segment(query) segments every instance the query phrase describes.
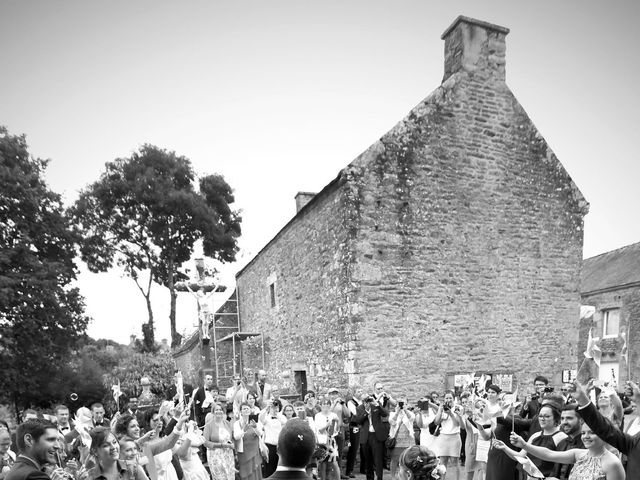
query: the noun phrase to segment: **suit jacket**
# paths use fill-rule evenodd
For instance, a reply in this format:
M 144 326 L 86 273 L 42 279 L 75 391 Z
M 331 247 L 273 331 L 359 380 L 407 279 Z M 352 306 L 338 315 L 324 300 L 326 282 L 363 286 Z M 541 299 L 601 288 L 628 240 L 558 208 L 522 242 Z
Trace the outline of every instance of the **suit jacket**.
M 301 471 L 280 471 L 276 470 L 268 479 L 277 480 L 310 480 L 310 478 L 305 472 Z
M 361 426 L 360 433 L 360 444 L 366 444 L 368 437 L 371 432 L 369 432 L 370 422 L 373 424 L 376 440 L 381 441 L 385 441 L 389 435 L 390 426 L 388 421 L 389 413 L 385 408 L 373 403 L 370 414 L 367 414 L 364 404 L 359 405 L 356 410 L 355 422 Z
M 258 382 L 257 381 L 251 389 L 251 390 L 256 393 L 258 398 L 257 403 L 261 409 L 266 406 L 266 402 L 271 396 L 272 388 L 271 384 L 265 383 L 263 387 L 263 391 L 260 390 Z
M 600 414 L 594 404 L 590 402 L 587 406 L 579 408 L 578 411 L 585 422 L 592 430 L 597 435 L 604 441 L 614 447 L 627 456 L 626 475 L 628 479 L 636 478 L 637 472 L 640 472 L 640 433 L 633 436 L 624 433 L 607 419 Z
M 50 477 L 44 472 L 39 469 L 35 461 L 23 455 L 19 455 L 9 473 L 6 475 L 5 480 L 50 480 Z
M 204 387 L 200 387 L 196 389 L 195 394 L 193 394 L 193 416 L 198 426 L 202 427 L 205 423 L 205 419 L 207 414 L 211 411 L 212 404 L 208 405 L 205 409 L 202 405 L 206 398 L 206 393 Z
M 185 399 L 185 404 L 189 403 L 193 390 L 193 386 L 187 383 L 183 384 L 183 388 Z M 168 387 L 165 393 L 166 400 L 173 400 L 173 398 L 177 392 L 177 385 L 173 384 Z

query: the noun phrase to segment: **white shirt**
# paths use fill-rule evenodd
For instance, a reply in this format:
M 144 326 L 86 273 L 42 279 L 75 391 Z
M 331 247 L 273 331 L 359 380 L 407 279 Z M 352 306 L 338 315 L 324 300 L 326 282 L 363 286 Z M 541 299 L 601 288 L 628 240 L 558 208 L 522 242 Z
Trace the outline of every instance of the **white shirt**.
M 335 413 L 331 412 L 327 415 L 321 412 L 320 412 L 315 415 L 315 420 L 317 440 L 319 444 L 326 444 L 328 440 L 327 430 L 320 431 L 327 427 L 332 420 L 338 422 L 339 419 Z M 335 428 L 332 437 L 336 437 L 339 432 L 339 429 Z

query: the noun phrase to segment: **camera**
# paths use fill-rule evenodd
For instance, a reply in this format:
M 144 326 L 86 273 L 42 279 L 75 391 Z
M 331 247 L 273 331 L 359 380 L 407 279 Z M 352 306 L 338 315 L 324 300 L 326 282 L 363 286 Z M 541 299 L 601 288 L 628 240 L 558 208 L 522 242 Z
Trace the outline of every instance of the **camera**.
M 417 403 L 417 408 L 422 411 L 425 411 L 429 409 L 429 401 L 427 400 L 419 400 Z
M 398 401 L 398 405 L 400 409 L 403 409 L 405 404 L 405 402 L 403 401 Z
M 545 393 L 550 393 L 554 391 L 554 387 L 550 386 L 546 386 L 543 391 Z
M 371 395 L 369 395 L 364 399 L 364 403 L 372 403 L 374 401 L 374 397 Z

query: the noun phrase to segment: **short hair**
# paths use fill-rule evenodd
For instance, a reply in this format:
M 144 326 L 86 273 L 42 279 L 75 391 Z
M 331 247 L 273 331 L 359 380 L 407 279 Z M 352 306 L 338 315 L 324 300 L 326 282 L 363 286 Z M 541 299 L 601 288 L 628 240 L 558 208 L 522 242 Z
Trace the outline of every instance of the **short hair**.
M 460 399 L 469 398 L 471 396 L 470 392 L 466 391 L 465 391 L 460 394 Z
M 440 396 L 440 393 L 437 391 L 432 391 L 429 396 L 432 397 L 434 395 Z
M 320 405 L 327 405 L 331 406 L 332 404 L 332 400 L 327 397 L 323 397 L 320 402 Z
M 115 425 L 114 431 L 117 436 L 122 436 L 127 434 L 129 425 L 133 420 L 137 420 L 137 418 L 130 414 L 125 414 L 119 417 Z
M 41 420 L 29 420 L 24 422 L 17 427 L 16 434 L 16 444 L 20 453 L 24 452 L 26 448 L 24 437 L 28 434 L 37 442 L 43 434 L 44 435 L 47 429 L 53 429 L 57 431 L 57 427 L 52 423 Z
M 537 382 L 541 382 L 545 384 L 546 385 L 548 385 L 549 381 L 545 376 L 539 375 L 537 376 L 536 376 L 533 382 L 534 384 Z
M 299 407 L 305 408 L 306 406 L 304 402 L 299 400 L 293 403 L 294 410 L 297 406 L 297 408 L 301 408 Z
M 54 414 L 56 414 L 57 415 L 59 411 L 64 409 L 65 410 L 69 410 L 67 406 L 63 404 L 59 404 L 54 407 Z
M 247 399 L 250 396 L 254 398 L 256 401 L 258 398 L 258 394 L 256 392 L 250 391 L 247 395 Z
M 487 386 L 485 390 L 487 391 L 491 390 L 498 394 L 502 392 L 502 390 L 498 385 L 494 384 L 489 384 L 491 385 Z
M 33 415 L 37 418 L 39 417 L 38 413 L 33 409 L 25 409 L 22 413 L 22 417 L 23 422 L 27 421 L 27 415 Z
M 148 429 L 150 428 L 150 422 L 154 415 L 159 415 L 159 411 L 158 408 L 151 408 L 145 412 L 144 418 L 145 424 L 145 428 Z M 159 421 L 163 421 L 161 416 Z
M 455 397 L 455 394 L 453 390 L 445 390 L 443 396 L 446 396 L 448 394 L 453 395 L 451 396 Z
M 580 418 L 582 418 L 578 409 L 578 404 L 574 402 L 570 403 L 566 403 L 562 408 L 562 411 L 572 411 Z
M 100 446 L 105 442 L 110 435 L 114 435 L 110 429 L 106 427 L 97 427 L 90 430 L 91 442 L 91 446 L 90 451 L 95 453 Z
M 101 408 L 105 409 L 104 408 L 103 404 L 99 402 L 94 402 L 92 405 L 91 403 L 90 410 L 93 412 L 94 409 Z
M 306 421 L 295 418 L 293 418 L 284 424 L 278 438 L 277 448 L 281 466 L 295 468 L 303 468 L 309 464 L 316 447 L 316 438 L 314 433 Z

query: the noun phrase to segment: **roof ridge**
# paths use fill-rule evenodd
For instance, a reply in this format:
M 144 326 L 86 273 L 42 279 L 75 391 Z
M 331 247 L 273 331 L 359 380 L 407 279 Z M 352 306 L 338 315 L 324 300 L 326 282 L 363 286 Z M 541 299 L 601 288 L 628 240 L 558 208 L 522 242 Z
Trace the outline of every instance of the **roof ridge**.
M 621 251 L 622 250 L 632 247 L 636 246 L 640 246 L 640 241 L 634 243 L 626 245 L 623 246 L 615 249 L 604 252 L 584 259 L 583 262 L 585 262 L 589 260 L 593 260 L 599 257 Z

